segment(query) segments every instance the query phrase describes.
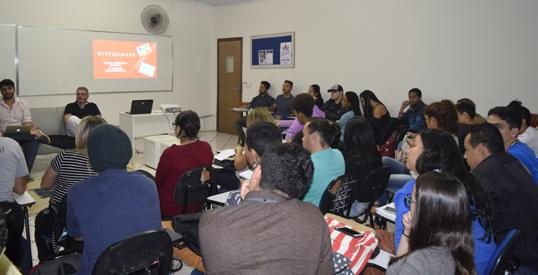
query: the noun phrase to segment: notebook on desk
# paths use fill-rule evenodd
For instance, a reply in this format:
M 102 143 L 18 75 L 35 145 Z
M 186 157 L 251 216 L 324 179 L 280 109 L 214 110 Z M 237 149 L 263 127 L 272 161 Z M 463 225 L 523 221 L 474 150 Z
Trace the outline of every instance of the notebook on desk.
M 152 112 L 152 110 L 153 100 L 149 99 L 150 100 L 132 100 L 130 112 L 125 112 L 128 114 L 148 114 Z

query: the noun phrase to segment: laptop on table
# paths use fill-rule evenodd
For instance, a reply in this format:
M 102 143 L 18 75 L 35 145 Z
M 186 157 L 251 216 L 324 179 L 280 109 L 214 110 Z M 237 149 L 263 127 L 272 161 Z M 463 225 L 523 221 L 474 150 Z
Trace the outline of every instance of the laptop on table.
M 149 99 L 150 100 L 132 100 L 130 112 L 125 112 L 128 114 L 132 114 L 130 115 L 137 114 L 148 114 L 152 112 L 152 110 L 153 100 Z

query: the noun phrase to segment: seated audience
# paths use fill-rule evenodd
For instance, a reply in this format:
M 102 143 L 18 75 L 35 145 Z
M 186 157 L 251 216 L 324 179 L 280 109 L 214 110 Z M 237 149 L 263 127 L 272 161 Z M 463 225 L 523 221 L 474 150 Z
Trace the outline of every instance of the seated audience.
M 486 122 L 486 119 L 482 116 L 480 114 L 476 113 L 473 120 L 473 124 L 480 124 Z M 467 103 L 473 105 L 476 110 L 476 104 L 471 99 L 467 98 L 462 98 L 458 100 L 457 103 Z
M 257 108 L 250 111 L 247 116 L 247 124 L 246 122 L 247 127 L 257 122 L 266 122 L 275 123 L 275 119 L 267 109 L 268 108 Z M 246 155 L 245 150 L 242 146 L 239 145 L 235 147 L 234 167 L 236 171 L 240 171 L 247 168 L 247 159 Z M 280 134 L 280 141 L 282 137 Z
M 492 223 L 496 242 L 500 243 L 511 229 L 517 228 L 521 231 L 512 248 L 512 254 L 520 266 L 520 274 L 536 274 L 538 270 L 538 205 L 535 200 L 538 196 L 538 188 L 526 169 L 516 158 L 505 152 L 503 137 L 495 126 L 487 123 L 479 125 L 475 125 L 465 139 L 466 159 L 477 182 L 487 193 L 492 212 Z M 523 270 L 528 268 L 534 270 L 534 273 L 524 273 Z
M 330 147 L 336 136 L 340 130 L 337 124 L 333 123 L 326 119 L 315 118 L 307 122 L 303 130 L 303 146 L 311 153 L 311 157 L 314 167 L 314 173 L 312 182 L 303 199 L 304 202 L 309 202 L 319 207 L 321 197 L 331 181 L 340 176 L 345 174 L 345 162 L 343 157 L 339 150 Z
M 327 225 L 320 211 L 312 205 L 299 200 L 308 189 L 313 173 L 313 165 L 308 152 L 298 145 L 285 143 L 276 145 L 266 149 L 260 163 L 256 168 L 249 183 L 242 186 L 242 196 L 244 200 L 238 205 L 213 209 L 204 213 L 199 224 L 199 235 L 203 261 L 208 274 L 333 274 L 332 249 Z
M 309 94 L 313 97 L 315 101 L 315 105 L 321 110 L 323 107 L 324 103 L 323 98 L 320 92 L 320 86 L 317 84 L 313 84 L 309 87 L 308 94 Z
M 424 111 L 427 106 L 422 100 L 422 93 L 420 89 L 416 88 L 412 88 L 408 93 L 408 100 L 403 101 L 400 108 L 398 118 L 404 121 L 407 126 L 407 129 L 412 132 L 417 133 L 425 127 L 424 118 Z
M 280 120 L 278 124 L 281 128 L 289 127 L 286 132 L 285 142 L 292 142 L 297 134 L 301 132 L 307 122 L 313 117 L 324 118 L 326 114 L 318 108 L 315 104 L 314 100 L 312 96 L 306 93 L 303 93 L 296 96 L 293 100 L 291 104 L 291 108 L 295 118 L 293 121 L 289 120 Z
M 438 102 L 434 102 L 427 106 L 424 112 L 425 122 L 428 129 L 437 129 L 446 131 L 452 135 L 456 142 L 458 142 L 457 138 L 458 132 L 458 117 L 457 110 L 454 104 L 450 100 L 446 99 Z
M 455 105 L 449 100 L 441 100 L 443 101 L 434 102 L 427 106 L 424 111 L 424 116 L 427 129 L 438 129 L 446 131 L 453 135 L 454 139 L 458 142 L 458 117 Z M 413 145 L 416 135 L 415 133 L 408 133 L 404 138 L 400 149 L 395 158 L 403 163 L 405 163 L 410 146 Z M 464 146 L 460 143 L 460 147 Z
M 20 246 L 24 224 L 24 216 L 22 207 L 18 205 L 15 201 L 13 193 L 22 194 L 26 191 L 28 171 L 22 150 L 17 142 L 10 138 L 0 136 L 0 162 L 2 166 L 0 170 L 0 208 L 5 213 L 7 221 L 8 233 L 6 245 L 6 255 L 15 265 L 20 266 L 24 249 Z
M 161 213 L 164 218 L 171 218 L 182 213 L 184 209 L 181 205 L 177 205 L 173 197 L 177 181 L 182 177 L 184 173 L 198 167 L 207 167 L 211 166 L 213 159 L 213 155 L 211 147 L 207 142 L 199 140 L 197 135 L 200 129 L 200 119 L 194 111 L 188 110 L 180 113 L 176 116 L 174 124 L 175 128 L 175 135 L 180 141 L 180 145 L 173 145 L 166 149 L 161 156 L 156 171 L 156 183 L 159 196 Z M 185 213 L 189 213 L 199 208 L 199 205 L 188 205 Z
M 347 91 L 342 99 L 342 108 L 345 110 L 341 117 L 336 121 L 339 125 L 341 130 L 340 141 L 343 142 L 344 140 L 344 132 L 348 121 L 354 117 L 362 115 L 360 108 L 360 102 L 359 98 L 356 93 L 352 91 Z
M 472 217 L 472 235 L 475 249 L 474 258 L 475 267 L 479 275 L 484 273 L 490 258 L 493 254 L 496 248 L 495 244 L 492 239 L 492 230 L 490 222 L 491 216 L 488 206 L 486 193 L 476 182 L 472 176 L 468 171 L 458 147 L 452 135 L 446 131 L 435 130 L 425 130 L 417 136 L 415 146 L 411 148 L 407 162 L 407 167 L 421 175 L 432 171 L 439 170 L 443 173 L 455 177 L 462 182 L 468 191 L 468 195 L 472 204 L 468 211 L 473 213 Z M 410 196 L 415 185 L 415 180 L 411 180 L 395 194 L 394 199 L 397 212 L 395 224 L 394 245 L 398 251 L 404 231 L 404 225 L 403 221 L 404 217 L 409 211 L 409 205 L 405 205 L 406 197 Z
M 505 150 L 510 154 L 517 158 L 527 169 L 533 178 L 535 183 L 538 183 L 538 160 L 534 152 L 526 144 L 519 141 L 518 137 L 521 126 L 521 116 L 517 111 L 509 107 L 496 107 L 488 111 L 488 123 L 494 125 L 498 129 L 502 136 L 504 143 Z
M 50 260 L 54 251 L 58 248 L 57 241 L 61 236 L 61 232 L 56 232 L 52 229 L 56 226 L 61 230 L 65 229 L 66 212 L 66 195 L 73 184 L 79 181 L 84 180 L 96 174 L 94 170 L 89 163 L 86 148 L 87 138 L 90 132 L 96 127 L 107 123 L 104 119 L 98 116 L 87 116 L 80 121 L 80 123 L 77 128 L 75 139 L 75 150 L 64 150 L 55 157 L 46 171 L 41 181 L 41 187 L 47 189 L 53 188 L 51 197 L 49 203 L 49 207 L 40 212 L 36 217 L 35 222 L 35 239 L 38 250 L 38 257 L 41 261 L 46 260 Z
M 30 131 L 30 135 L 20 134 L 22 135 L 11 135 L 10 137 L 18 142 L 22 149 L 28 171 L 31 171 L 36 157 L 39 145 L 39 139 L 42 135 L 41 131 L 33 126 L 32 119 L 28 103 L 23 99 L 15 96 L 16 91 L 15 86 L 13 81 L 9 79 L 0 80 L 0 91 L 2 95 L 2 99 L 0 102 L 0 132 L 3 134 L 8 126 L 16 126 L 20 125 L 32 127 Z
M 265 81 L 261 81 L 259 89 L 259 94 L 252 98 L 251 102 L 247 106 L 247 108 L 252 109 L 261 108 L 259 107 L 264 107 L 268 108 L 274 106 L 275 100 L 268 92 L 271 86 L 269 82 Z M 245 116 L 241 116 L 241 117 L 237 119 L 235 125 L 237 133 L 239 137 L 239 144 L 244 145 L 245 135 L 243 131 L 243 127 L 247 127 L 247 119 Z
M 436 274 L 440 275 L 467 274 L 476 274 L 473 262 L 473 249 L 471 229 L 471 206 L 464 185 L 455 177 L 447 176 L 442 172 L 435 172 L 431 171 L 419 176 L 411 196 L 406 198 L 411 210 L 406 214 L 404 221 L 405 230 L 398 249 L 396 258 L 390 261 L 386 274 Z
M 455 106 L 457 111 L 458 119 L 458 143 L 463 156 L 465 149 L 463 145 L 465 136 L 469 133 L 472 126 L 476 124 L 475 119 L 477 115 L 475 110 L 476 108 L 474 103 L 467 101 L 469 100 L 465 100 L 459 99 Z
M 271 122 L 263 121 L 252 123 L 247 130 L 247 134 L 246 145 L 243 156 L 249 168 L 255 168 L 260 162 L 266 149 L 272 145 L 281 144 L 281 133 L 279 128 Z M 241 201 L 241 197 L 239 195 L 239 191 L 235 191 L 230 193 L 227 199 L 226 205 L 233 205 L 237 204 Z
M 11 261 L 7 256 L 5 252 L 6 243 L 8 239 L 8 226 L 6 217 L 4 211 L 0 211 L 0 274 L 13 275 L 21 275 L 19 270 Z
M 345 161 L 345 175 L 352 175 L 358 181 L 356 187 L 353 191 L 356 195 L 359 195 L 366 192 L 361 188 L 365 178 L 369 173 L 383 166 L 382 165 L 381 156 L 376 146 L 374 134 L 369 122 L 365 119 L 361 117 L 356 117 L 349 120 L 344 135 L 344 142 L 341 150 Z M 363 213 L 369 203 L 354 201 L 349 216 L 355 217 Z M 371 198 L 365 198 L 365 201 L 368 200 Z
M 126 167 L 132 156 L 132 147 L 128 136 L 121 130 L 114 126 L 105 124 L 94 128 L 89 134 L 87 140 L 87 148 L 89 160 L 91 165 L 98 175 L 79 182 L 73 185 L 69 191 L 67 198 L 68 203 L 67 216 L 67 231 L 70 236 L 84 241 L 84 245 L 78 273 L 82 275 L 90 274 L 98 257 L 110 245 L 135 234 L 150 230 L 161 230 L 161 223 L 157 191 L 152 181 L 146 176 L 137 172 L 127 172 Z
M 71 186 L 75 183 L 90 177 L 96 175 L 88 160 L 86 145 L 88 136 L 91 131 L 98 126 L 107 123 L 104 119 L 98 116 L 87 116 L 81 120 L 76 132 L 75 141 L 76 150 L 64 150 L 55 157 L 46 171 L 41 181 L 41 187 L 47 189 L 53 188 L 52 195 L 50 199 L 49 205 L 59 206 Z
M 518 140 L 528 145 L 535 153 L 538 157 L 538 130 L 530 125 L 531 121 L 531 115 L 530 110 L 524 107 L 520 101 L 514 100 L 507 106 L 513 108 L 519 111 L 522 118 L 521 122 L 521 126 L 518 137 Z
M 343 92 L 343 88 L 340 84 L 335 84 L 328 89 L 328 91 L 330 94 L 330 99 L 326 101 L 321 109 L 326 113 L 326 118 L 331 121 L 335 121 L 339 119 L 344 112 L 342 105 Z
M 282 87 L 282 94 L 277 96 L 275 102 L 271 108 L 270 106 L 270 110 L 275 112 L 275 118 L 284 120 L 289 118 L 291 114 L 291 102 L 293 99 L 292 90 L 293 86 L 293 82 L 289 80 L 285 80 Z
M 360 99 L 365 118 L 369 120 L 372 125 L 372 128 L 376 137 L 376 142 L 378 145 L 383 143 L 387 140 L 391 133 L 392 127 L 389 122 L 391 118 L 389 112 L 385 106 L 377 97 L 373 92 L 369 90 L 365 90 L 359 95 Z
M 96 104 L 88 101 L 89 95 L 89 90 L 85 87 L 78 87 L 76 91 L 76 101 L 72 103 L 67 104 L 64 111 L 64 118 L 66 125 L 66 131 L 68 136 L 75 137 L 76 133 L 76 129 L 79 124 L 84 117 L 91 116 L 100 116 L 101 112 Z

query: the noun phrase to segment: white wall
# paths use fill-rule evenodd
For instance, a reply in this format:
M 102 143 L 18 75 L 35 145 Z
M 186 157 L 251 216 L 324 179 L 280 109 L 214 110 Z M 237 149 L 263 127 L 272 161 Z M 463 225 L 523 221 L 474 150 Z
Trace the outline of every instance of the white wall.
M 514 98 L 520 98 L 531 111 L 538 112 L 538 102 L 536 94 L 538 87 L 538 32 L 536 28 L 538 24 L 538 1 L 468 0 L 441 1 L 421 0 L 392 1 L 337 0 L 256 0 L 251 2 L 216 7 L 216 34 L 218 38 L 244 36 L 243 100 L 248 101 L 257 93 L 258 83 L 262 80 L 269 80 L 273 86 L 270 93 L 278 95 L 283 80 L 288 79 L 295 81 L 294 93 L 305 92 L 310 84 L 317 83 L 325 90 L 334 83 L 341 83 L 345 90 L 361 91 L 365 89 L 372 89 L 395 115 L 408 90 L 413 87 L 418 87 L 423 91 L 425 101 L 430 102 L 444 98 L 455 100 L 462 97 L 469 97 L 478 103 L 478 111 L 485 114 L 491 106 L 505 105 Z M 295 30 L 296 38 L 296 67 L 292 69 L 250 69 L 250 35 L 268 34 Z
M 174 47 L 174 88 L 173 92 L 146 92 L 130 93 L 90 94 L 90 100 L 98 104 L 104 116 L 110 123 L 118 124 L 118 112 L 129 110 L 131 99 L 143 99 L 154 98 L 154 109 L 161 103 L 178 103 L 185 109 L 192 109 L 196 111 L 202 116 L 216 113 L 207 99 L 216 94 L 216 82 L 208 79 L 216 79 L 215 64 L 216 56 L 214 26 L 214 7 L 193 1 L 161 0 L 86 0 L 82 1 L 60 0 L 35 1 L 31 0 L 18 0 L 16 1 L 0 1 L 0 8 L 3 12 L 0 23 L 15 24 L 26 26 L 47 27 L 148 34 L 142 25 L 140 19 L 140 13 L 148 4 L 157 4 L 167 10 L 170 20 L 170 26 L 164 34 L 172 36 Z M 62 106 L 74 100 L 75 86 L 71 95 L 29 96 L 25 98 L 32 107 L 43 107 Z M 205 121 L 205 128 L 214 128 L 214 118 Z

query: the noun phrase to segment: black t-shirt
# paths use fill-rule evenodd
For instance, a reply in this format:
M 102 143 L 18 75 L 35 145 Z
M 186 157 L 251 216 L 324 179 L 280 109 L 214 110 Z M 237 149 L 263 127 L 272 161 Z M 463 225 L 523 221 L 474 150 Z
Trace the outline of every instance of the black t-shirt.
M 101 115 L 101 113 L 99 109 L 95 103 L 93 103 L 89 102 L 89 103 L 85 105 L 83 109 L 75 102 L 66 105 L 65 109 L 64 114 L 70 114 L 76 116 L 81 119 L 87 116 L 94 115 Z
M 327 120 L 335 121 L 339 119 L 344 112 L 344 108 L 343 110 L 341 103 L 336 103 L 333 99 L 328 99 L 321 109 L 325 112 Z

